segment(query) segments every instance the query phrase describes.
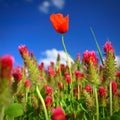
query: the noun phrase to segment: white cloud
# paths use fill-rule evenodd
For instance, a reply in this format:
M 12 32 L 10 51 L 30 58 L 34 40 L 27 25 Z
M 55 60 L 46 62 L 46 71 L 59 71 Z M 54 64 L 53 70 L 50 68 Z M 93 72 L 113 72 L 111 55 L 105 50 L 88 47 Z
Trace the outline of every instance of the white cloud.
M 47 50 L 41 54 L 46 57 L 44 58 L 40 58 L 39 63 L 44 62 L 45 68 L 47 68 L 50 64 L 50 62 L 52 62 L 56 63 L 56 60 L 59 53 L 60 55 L 60 59 L 61 63 L 66 64 L 67 58 L 65 52 L 61 50 L 51 49 L 53 50 Z M 69 61 L 72 62 L 74 61 L 69 57 Z
M 40 11 L 47 14 L 47 12 L 48 14 L 51 8 L 63 9 L 63 8 L 65 4 L 65 0 L 48 0 L 50 1 L 46 0 L 44 1 L 40 4 L 38 8 L 39 10 Z
M 38 9 L 42 12 L 45 13 L 47 13 L 49 12 L 50 3 L 51 2 L 45 1 L 41 4 L 40 5 Z
M 120 66 L 120 56 L 116 56 L 115 59 L 117 67 L 118 66 Z
M 52 0 L 52 4 L 59 9 L 62 9 L 64 7 L 65 1 L 66 0 Z

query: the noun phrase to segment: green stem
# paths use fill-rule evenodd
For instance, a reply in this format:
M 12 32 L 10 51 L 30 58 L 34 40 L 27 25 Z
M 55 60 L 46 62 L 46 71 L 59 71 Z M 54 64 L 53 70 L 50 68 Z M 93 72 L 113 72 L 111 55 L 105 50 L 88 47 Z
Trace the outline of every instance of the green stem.
M 71 72 L 70 65 L 69 56 L 64 42 L 64 34 L 62 34 L 62 43 L 64 50 L 66 54 L 68 64 L 70 76 L 72 80 L 72 74 Z M 73 98 L 73 90 L 72 81 L 71 82 L 71 94 Z
M 39 90 L 38 85 L 36 88 L 36 91 L 41 102 L 43 106 L 44 111 L 46 120 L 48 120 L 48 116 L 47 111 L 44 100 Z
M 105 111 L 103 106 L 103 118 L 105 118 Z
M 68 58 L 68 54 L 64 41 L 64 35 L 62 33 L 62 43 L 64 50 L 66 54 L 68 64 L 69 66 L 69 63 L 68 60 L 69 62 Z
M 80 91 L 79 84 L 79 80 L 78 82 L 78 101 L 80 98 Z
M 98 99 L 97 88 L 95 86 L 94 91 L 95 89 L 95 94 L 96 106 L 96 120 L 99 120 L 99 106 Z
M 27 105 L 28 94 L 28 90 L 26 90 L 26 103 Z
M 110 81 L 110 90 L 109 88 L 110 92 L 109 90 L 110 94 L 110 116 L 112 116 L 112 86 Z
M 4 120 L 4 113 L 5 107 L 3 106 L 0 112 L 0 120 Z

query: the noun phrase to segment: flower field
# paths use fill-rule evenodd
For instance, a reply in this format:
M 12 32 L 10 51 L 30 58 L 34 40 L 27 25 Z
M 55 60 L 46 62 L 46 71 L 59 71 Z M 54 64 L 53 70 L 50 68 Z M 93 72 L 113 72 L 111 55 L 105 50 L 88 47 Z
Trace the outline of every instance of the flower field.
M 18 46 L 18 50 L 23 60 L 23 66 L 19 66 L 14 67 L 14 57 L 10 55 L 5 55 L 0 57 L 0 120 L 120 120 L 120 66 L 117 66 L 115 62 L 115 50 L 110 41 L 107 41 L 103 46 L 105 56 L 104 60 L 103 58 L 98 44 L 96 40 L 97 47 L 100 58 L 97 58 L 95 51 L 90 51 L 86 50 L 82 55 L 78 54 L 74 60 L 73 64 L 69 61 L 69 57 L 71 57 L 67 51 L 64 41 L 64 34 L 68 31 L 69 27 L 69 16 L 63 17 L 63 15 L 59 13 L 60 14 L 53 14 L 49 17 L 54 29 L 62 36 L 62 44 L 67 57 L 66 64 L 60 64 L 61 57 L 59 53 L 56 59 L 56 65 L 52 60 L 49 67 L 45 69 L 44 63 L 38 63 L 33 53 L 30 52 L 26 45 Z

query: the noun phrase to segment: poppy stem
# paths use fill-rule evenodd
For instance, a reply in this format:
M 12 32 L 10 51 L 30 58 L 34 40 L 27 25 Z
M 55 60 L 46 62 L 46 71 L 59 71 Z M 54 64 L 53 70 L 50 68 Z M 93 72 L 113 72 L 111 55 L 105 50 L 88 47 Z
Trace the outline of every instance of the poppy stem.
M 67 62 L 69 67 L 70 76 L 72 77 L 71 70 L 70 69 L 70 65 L 69 56 L 64 42 L 64 34 L 62 34 L 62 44 L 67 58 Z
M 71 78 L 72 79 L 72 75 L 70 67 L 70 64 L 69 55 L 66 48 L 64 41 L 64 34 L 62 34 L 62 44 L 67 58 L 68 65 L 69 69 L 69 73 Z M 71 92 L 73 98 L 73 91 L 72 80 L 71 81 Z
M 64 50 L 66 54 L 68 64 L 69 66 L 68 54 L 64 41 L 64 34 L 62 34 L 62 43 Z

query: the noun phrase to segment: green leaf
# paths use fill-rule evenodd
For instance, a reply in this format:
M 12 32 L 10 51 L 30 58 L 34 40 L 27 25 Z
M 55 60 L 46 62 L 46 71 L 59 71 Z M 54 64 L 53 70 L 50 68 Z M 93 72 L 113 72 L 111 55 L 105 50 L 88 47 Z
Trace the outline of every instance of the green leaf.
M 9 116 L 10 117 L 15 117 L 13 118 L 18 117 L 22 115 L 23 115 L 23 106 L 21 104 L 15 103 L 11 103 L 13 104 L 8 105 L 5 110 L 5 114 Z
M 94 42 L 95 41 L 98 52 L 102 63 L 103 66 L 104 64 L 104 63 L 101 51 L 98 43 L 94 32 L 92 28 L 90 28 L 90 30 L 94 38 Z

